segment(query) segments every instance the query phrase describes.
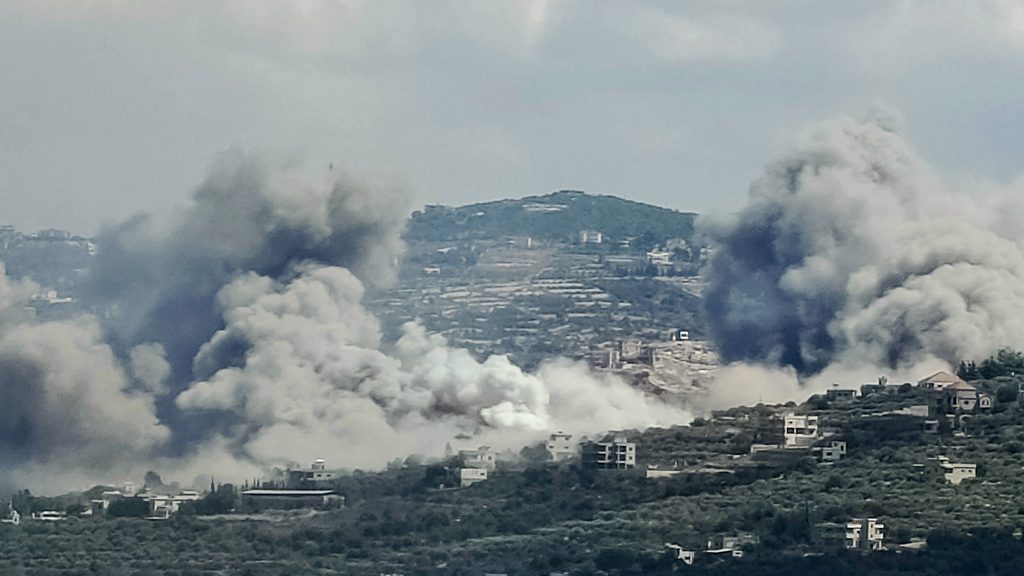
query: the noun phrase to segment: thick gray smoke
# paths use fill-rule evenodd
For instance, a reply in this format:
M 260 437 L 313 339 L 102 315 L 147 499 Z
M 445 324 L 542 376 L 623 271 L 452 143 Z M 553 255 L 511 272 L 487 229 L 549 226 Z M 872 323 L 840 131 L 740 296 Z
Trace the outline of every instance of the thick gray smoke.
M 990 207 L 975 207 L 965 195 L 951 195 L 904 141 L 891 122 L 876 117 L 861 121 L 843 117 L 824 126 L 807 146 L 774 164 L 752 185 L 749 204 L 730 221 L 710 227 L 716 250 L 707 267 L 706 316 L 714 339 L 725 361 L 763 362 L 792 367 L 805 376 L 838 364 L 901 369 L 936 358 L 952 363 L 964 358 L 981 358 L 1004 346 L 1024 347 L 1024 258 L 1018 229 L 1007 225 L 1007 203 L 989 197 Z
M 287 273 L 294 264 L 305 261 L 348 267 L 370 284 L 388 283 L 393 277 L 395 260 L 402 250 L 399 233 L 405 221 L 401 197 L 386 189 L 369 189 L 345 179 L 329 184 L 306 179 L 294 171 L 274 170 L 250 157 L 237 156 L 223 159 L 195 193 L 193 205 L 167 225 L 144 215 L 104 230 L 97 242 L 101 248 L 93 266 L 88 294 L 90 302 L 104 310 L 104 327 L 113 345 L 123 354 L 137 344 L 159 343 L 170 366 L 169 384 L 178 390 L 191 379 L 195 353 L 211 334 L 224 325 L 214 297 L 223 286 L 247 271 L 276 278 Z M 241 350 L 220 346 L 227 362 Z
M 648 397 L 614 377 L 592 374 L 586 366 L 560 359 L 547 362 L 533 374 L 525 373 L 500 355 L 479 361 L 411 322 L 398 342 L 383 342 L 377 319 L 361 305 L 365 287 L 385 283 L 393 276 L 405 212 L 393 193 L 362 188 L 346 181 L 322 184 L 242 158 L 218 168 L 199 189 L 190 208 L 164 228 L 144 216 L 110 228 L 101 236 L 96 268 L 92 272 L 91 299 L 97 311 L 72 322 L 36 323 L 12 316 L 28 293 L 0 278 L 0 354 L 0 405 L 6 413 L 0 424 L 0 474 L 23 484 L 48 479 L 50 488 L 99 480 L 116 481 L 111 475 L 141 476 L 146 469 L 173 468 L 186 483 L 202 472 L 245 478 L 274 466 L 326 456 L 337 466 L 374 467 L 413 453 L 439 454 L 454 437 L 510 448 L 557 428 L 584 433 L 687 422 L 690 414 Z

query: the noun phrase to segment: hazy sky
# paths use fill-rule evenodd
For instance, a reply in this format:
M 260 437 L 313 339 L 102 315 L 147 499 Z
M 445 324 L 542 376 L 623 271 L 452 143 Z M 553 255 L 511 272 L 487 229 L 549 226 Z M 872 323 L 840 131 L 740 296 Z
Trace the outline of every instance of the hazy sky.
M 901 115 L 910 140 L 947 178 L 1004 182 L 1020 176 L 1024 154 L 1024 0 L 902 1 L 554 1 L 166 0 L 0 0 L 0 221 L 24 228 L 59 227 L 89 233 L 101 224 L 139 211 L 162 212 L 181 207 L 219 153 L 237 148 L 301 162 L 314 173 L 333 163 L 353 173 L 399 182 L 418 203 L 452 204 L 576 188 L 701 212 L 733 210 L 743 202 L 750 180 L 800 133 L 824 118 L 881 104 Z

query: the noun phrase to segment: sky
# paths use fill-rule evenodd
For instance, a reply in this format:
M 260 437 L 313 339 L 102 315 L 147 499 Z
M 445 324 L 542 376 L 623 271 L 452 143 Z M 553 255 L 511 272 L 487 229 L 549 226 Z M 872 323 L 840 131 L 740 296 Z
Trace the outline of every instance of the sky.
M 191 194 L 220 156 L 242 150 L 325 174 L 331 169 L 401 187 L 415 204 L 455 204 L 544 193 L 567 188 L 614 195 L 688 211 L 726 214 L 745 204 L 749 184 L 773 158 L 825 118 L 881 107 L 898 116 L 916 150 L 952 182 L 1001 184 L 1021 178 L 1024 133 L 1024 0 L 704 1 L 584 1 L 267 0 L 0 0 L 0 221 L 27 230 L 54 227 L 87 234 L 138 212 L 163 214 L 187 208 Z

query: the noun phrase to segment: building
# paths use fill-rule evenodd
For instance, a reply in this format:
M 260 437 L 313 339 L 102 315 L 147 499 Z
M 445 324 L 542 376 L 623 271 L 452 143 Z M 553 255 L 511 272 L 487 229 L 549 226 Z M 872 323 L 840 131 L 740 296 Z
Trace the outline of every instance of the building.
M 459 473 L 460 487 L 466 487 L 476 483 L 484 481 L 488 479 L 488 468 L 460 468 Z
M 580 244 L 601 244 L 603 241 L 603 235 L 600 231 L 590 230 L 583 230 L 579 232 Z
M 932 390 L 941 390 L 954 384 L 963 383 L 965 382 L 958 377 L 945 371 L 940 371 L 923 379 L 918 382 L 918 387 L 923 389 Z
M 690 339 L 689 330 L 674 329 L 670 334 L 670 341 L 689 341 Z
M 646 252 L 647 263 L 657 266 L 671 266 L 672 262 L 672 251 L 654 249 L 654 250 Z
M 814 525 L 813 538 L 816 545 L 825 549 L 882 550 L 884 542 L 884 525 L 875 518 L 855 518 L 849 522 L 843 523 L 821 523 Z
M 936 459 L 941 469 L 945 480 L 949 483 L 955 485 L 959 485 L 963 480 L 976 478 L 977 468 L 977 464 L 957 463 L 953 463 L 949 461 L 948 457 L 940 456 Z
M 558 432 L 551 434 L 545 446 L 551 461 L 556 462 L 561 462 L 575 458 L 579 452 L 579 447 L 572 434 L 568 434 L 559 430 Z
M 974 412 L 984 409 L 988 409 L 992 407 L 991 397 L 981 393 L 973 386 L 965 382 L 960 382 L 947 386 L 942 390 L 946 407 L 948 412 L 956 413 L 961 412 Z
M 590 362 L 593 367 L 604 369 L 618 369 L 622 367 L 620 351 L 616 349 L 599 349 L 590 352 Z
M 624 436 L 615 436 L 610 439 L 606 439 L 600 442 L 585 442 L 581 447 L 581 462 L 586 466 L 603 469 L 631 469 L 636 467 L 636 444 Z
M 338 473 L 334 471 L 326 469 L 326 465 L 325 460 L 321 458 L 314 461 L 308 469 L 287 469 L 287 487 L 295 489 L 312 488 L 323 487 L 338 477 Z
M 619 343 L 621 360 L 636 360 L 640 358 L 643 353 L 643 342 L 639 339 L 632 338 L 623 340 Z
M 174 496 L 164 495 L 151 495 L 144 497 L 150 505 L 150 518 L 168 518 L 179 511 L 182 505 L 196 502 L 200 500 L 200 494 L 195 491 L 183 491 L 179 494 Z
M 856 398 L 856 390 L 852 389 L 846 389 L 835 387 L 827 389 L 826 394 L 828 401 L 833 402 L 853 402 Z
M 496 454 L 489 446 L 482 446 L 475 450 L 459 450 L 459 458 L 465 468 L 471 468 L 484 469 L 493 471 L 496 467 Z
M 274 509 L 320 508 L 341 508 L 344 504 L 344 497 L 339 495 L 334 490 L 277 490 L 255 489 L 242 492 L 242 505 L 251 510 Z
M 810 446 L 822 438 L 819 426 L 819 416 L 799 415 L 791 413 L 784 416 L 784 448 L 805 448 Z
M 676 544 L 666 543 L 665 547 L 674 551 L 677 559 L 687 565 L 693 565 L 696 557 L 696 551 L 683 549 L 682 546 Z
M 845 457 L 847 453 L 847 443 L 844 441 L 830 441 L 827 445 L 816 448 L 812 450 L 818 455 L 820 462 L 833 462 L 838 461 Z
M 3 518 L 0 518 L 0 524 L 5 524 L 20 525 L 21 521 L 21 515 L 17 510 L 13 508 L 13 503 L 9 503 L 8 511 Z

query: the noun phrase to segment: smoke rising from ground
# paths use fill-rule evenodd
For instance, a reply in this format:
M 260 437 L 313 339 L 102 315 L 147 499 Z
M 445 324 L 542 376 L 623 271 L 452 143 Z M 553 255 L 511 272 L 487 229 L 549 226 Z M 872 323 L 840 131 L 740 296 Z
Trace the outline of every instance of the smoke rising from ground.
M 233 157 L 220 164 L 196 192 L 192 206 L 167 224 L 139 216 L 103 231 L 87 297 L 97 311 L 72 322 L 36 323 L 0 312 L 0 391 L 7 420 L 0 424 L 0 480 L 13 478 L 22 485 L 46 480 L 51 488 L 95 480 L 112 481 L 111 474 L 139 476 L 150 468 L 174 469 L 185 483 L 202 473 L 248 478 L 274 466 L 326 457 L 337 467 L 375 467 L 412 453 L 439 454 L 455 436 L 501 448 L 519 446 L 557 428 L 591 434 L 609 429 L 686 423 L 690 414 L 648 397 L 612 376 L 594 374 L 584 365 L 563 360 L 546 362 L 534 373 L 525 373 L 502 355 L 480 360 L 411 322 L 397 342 L 382 342 L 378 320 L 361 305 L 366 286 L 384 285 L 393 278 L 406 214 L 398 194 L 346 181 L 316 182 L 287 169 L 272 169 L 251 158 Z M 27 294 L 0 276 L 0 303 L 15 313 Z
M 770 166 L 751 188 L 749 204 L 733 218 L 708 228 L 717 248 L 707 267 L 706 316 L 714 340 L 724 360 L 758 362 L 791 367 L 804 376 L 857 367 L 903 370 L 916 365 L 982 358 L 1004 346 L 1024 347 L 1024 258 L 1018 229 L 1008 226 L 1004 203 L 993 203 L 992 209 L 972 205 L 962 196 L 951 195 L 886 119 L 875 117 L 862 120 L 840 118 L 824 126 L 805 147 Z

